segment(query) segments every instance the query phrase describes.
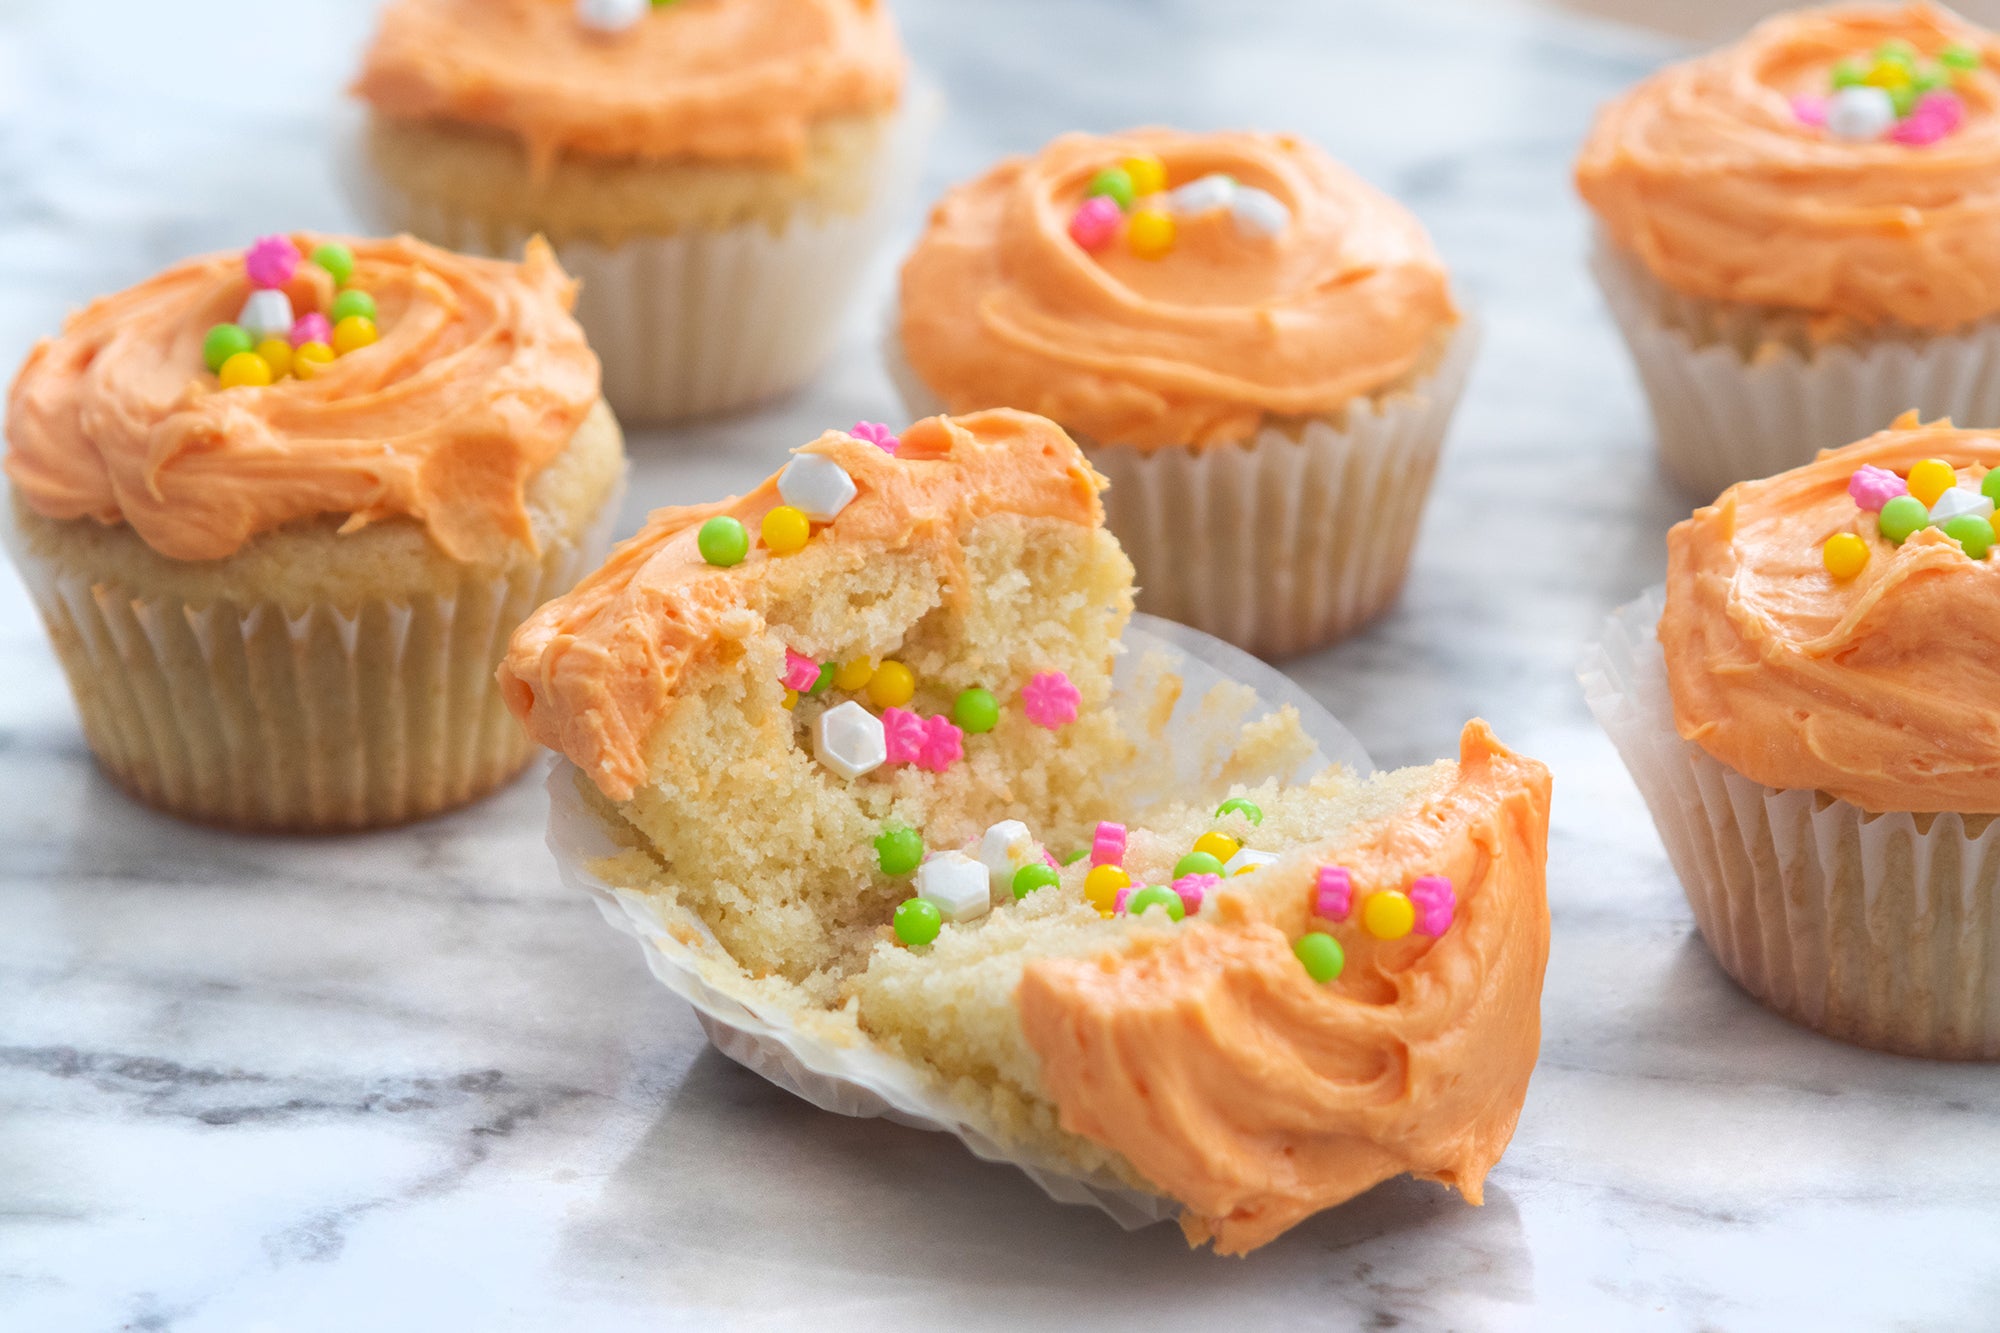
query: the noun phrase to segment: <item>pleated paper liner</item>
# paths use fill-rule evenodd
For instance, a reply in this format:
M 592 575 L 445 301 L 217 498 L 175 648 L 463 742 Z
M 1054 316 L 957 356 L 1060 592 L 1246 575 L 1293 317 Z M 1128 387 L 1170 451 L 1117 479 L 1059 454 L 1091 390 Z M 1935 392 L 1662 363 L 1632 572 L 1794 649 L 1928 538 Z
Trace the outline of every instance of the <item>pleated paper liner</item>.
M 1677 734 L 1657 627 L 1665 596 L 1659 589 L 1614 613 L 1581 671 L 1587 701 L 1636 780 L 1687 895 L 1697 927 L 1726 972 L 1766 1006 L 1808 1027 L 1857 1044 L 1910 1055 L 1962 1059 L 2000 1059 L 2000 819 L 1955 814 L 1870 813 L 1820 792 L 1770 789 L 1735 772 Z
M 692 1006 L 718 1051 L 822 1110 L 858 1117 L 882 1116 L 904 1125 L 956 1135 L 978 1158 L 1015 1165 L 1055 1200 L 1098 1207 L 1127 1229 L 1173 1218 L 1180 1207 L 1169 1199 L 1139 1190 L 1105 1170 L 1090 1175 L 1021 1148 L 919 1067 L 871 1043 L 854 1044 L 850 1029 L 820 1028 L 745 977 L 700 919 L 654 895 L 609 884 L 591 872 L 591 864 L 621 850 L 579 792 L 580 772 L 560 762 L 548 780 L 552 803 L 549 843 L 565 883 L 591 894 L 608 922 L 637 940 L 655 977 Z M 1139 614 L 1128 627 L 1115 681 L 1115 701 L 1138 730 L 1162 670 L 1179 675 L 1184 685 L 1163 735 L 1172 739 L 1173 753 L 1146 775 L 1147 781 L 1190 786 L 1221 771 L 1243 722 L 1285 706 L 1294 707 L 1315 750 L 1289 777 L 1302 778 L 1336 761 L 1366 775 L 1373 765 L 1359 743 L 1320 705 L 1281 673 L 1206 635 Z M 1240 695 L 1253 690 L 1246 710 L 1210 698 L 1211 691 Z
M 1915 408 L 1924 420 L 1948 417 L 1961 427 L 2000 426 L 2000 320 L 1988 320 L 1949 335 L 1895 332 L 1863 344 L 1835 343 L 1811 349 L 1794 321 L 1771 320 L 1752 310 L 1694 301 L 1665 289 L 1639 262 L 1601 237 L 1590 263 L 1632 355 L 1652 410 L 1661 464 L 1680 486 L 1705 503 L 1738 481 L 1771 476 L 1810 461 L 1821 450 L 1846 445 L 1888 427 L 1898 415 Z
M 1107 523 L 1135 565 L 1142 610 L 1195 627 L 1267 658 L 1294 655 L 1336 641 L 1387 611 L 1400 593 L 1453 411 L 1461 395 L 1478 345 L 1477 327 L 1468 319 L 1455 331 L 1433 371 L 1410 389 L 1353 404 L 1339 419 L 1317 419 L 1286 427 L 1267 427 L 1243 445 L 1139 450 L 1078 439 L 1091 463 L 1112 482 L 1105 498 Z M 885 340 L 885 363 L 912 419 L 942 412 L 945 405 L 920 379 L 903 354 L 892 319 Z

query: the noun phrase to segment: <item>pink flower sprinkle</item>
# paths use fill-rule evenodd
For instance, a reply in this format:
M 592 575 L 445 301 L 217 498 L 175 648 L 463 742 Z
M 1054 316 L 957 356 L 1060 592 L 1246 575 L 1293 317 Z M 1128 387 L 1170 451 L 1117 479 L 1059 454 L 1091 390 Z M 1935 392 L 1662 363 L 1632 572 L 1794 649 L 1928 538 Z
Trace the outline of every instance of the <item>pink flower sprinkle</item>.
M 1126 829 L 1123 824 L 1104 821 L 1098 824 L 1094 835 L 1090 861 L 1092 866 L 1109 865 L 1120 866 L 1126 850 Z
M 1314 911 L 1317 917 L 1330 921 L 1344 921 L 1352 908 L 1353 889 L 1351 872 L 1346 867 L 1332 866 L 1321 866 L 1317 874 Z
M 896 454 L 900 446 L 899 437 L 890 431 L 887 425 L 883 423 L 860 421 L 855 424 L 848 433 L 853 437 L 875 445 L 892 456 Z
M 1186 914 L 1193 915 L 1199 912 L 1207 892 L 1219 885 L 1219 877 L 1211 874 L 1197 873 L 1183 876 L 1173 881 L 1171 888 L 1181 898 Z
M 811 689 L 820 676 L 820 667 L 813 660 L 787 648 L 785 670 L 781 679 L 786 688 L 803 693 Z
M 1056 858 L 1053 853 L 1045 849 L 1044 852 L 1044 860 L 1049 867 L 1060 872 L 1063 868 L 1061 864 Z
M 1123 215 L 1117 203 L 1107 196 L 1100 195 L 1087 200 L 1078 208 L 1069 225 L 1069 234 L 1074 242 L 1087 251 L 1101 250 L 1114 239 L 1123 220 Z
M 912 711 L 892 706 L 884 709 L 880 719 L 884 725 L 886 748 L 886 763 L 891 764 L 920 763 L 928 736 L 928 730 L 923 717 Z
M 1908 493 L 1907 483 L 1893 471 L 1871 465 L 1863 465 L 1851 476 L 1848 488 L 1850 496 L 1861 509 L 1871 512 L 1879 512 L 1889 500 Z
M 245 254 L 245 268 L 251 284 L 258 289 L 281 288 L 293 278 L 301 261 L 299 251 L 289 238 L 281 234 L 259 238 Z
M 1118 889 L 1114 902 L 1114 913 L 1119 914 L 1125 913 L 1129 899 L 1142 886 L 1134 885 L 1128 885 Z
M 330 346 L 332 341 L 332 327 L 327 317 L 319 312 L 312 312 L 300 317 L 295 321 L 289 336 L 290 343 L 295 348 L 310 342 L 316 342 Z
M 1029 720 L 1052 731 L 1075 721 L 1080 703 L 1080 692 L 1062 671 L 1037 673 L 1022 689 L 1022 698 Z
M 1792 98 L 1791 108 L 1797 120 L 1801 123 L 1809 126 L 1820 127 L 1825 125 L 1827 117 L 1828 99 L 1822 96 L 1810 95 L 1802 95 Z
M 1455 907 L 1455 893 L 1450 880 L 1444 876 L 1428 875 L 1417 878 L 1410 887 L 1408 895 L 1416 910 L 1415 928 L 1418 933 L 1433 937 L 1442 936 L 1453 923 Z
M 940 774 L 964 757 L 963 731 L 948 718 L 942 715 L 934 715 L 925 722 L 925 737 L 916 763 L 921 769 Z

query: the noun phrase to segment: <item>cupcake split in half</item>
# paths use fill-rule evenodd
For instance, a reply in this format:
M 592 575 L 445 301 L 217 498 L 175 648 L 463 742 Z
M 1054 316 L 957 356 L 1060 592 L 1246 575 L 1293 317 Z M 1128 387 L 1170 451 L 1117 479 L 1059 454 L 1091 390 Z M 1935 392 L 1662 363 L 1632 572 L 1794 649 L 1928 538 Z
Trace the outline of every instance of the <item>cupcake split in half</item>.
M 917 1070 L 1010 1158 L 1065 1173 L 1106 1176 L 1179 1203 L 1187 1236 L 1239 1253 L 1388 1177 L 1410 1172 L 1453 1185 L 1473 1201 L 1512 1133 L 1536 1056 L 1549 924 L 1543 886 L 1549 775 L 1472 723 L 1458 760 L 1364 780 L 1335 767 L 1299 785 L 1282 780 L 1312 749 L 1289 709 L 1246 724 L 1192 784 L 1172 778 L 1201 740 L 1166 729 L 1179 680 L 1164 676 L 1130 714 L 1113 706 L 1112 664 L 1131 603 L 1130 567 L 1101 523 L 1100 478 L 1058 426 L 1019 412 L 923 420 L 888 445 L 828 432 L 751 494 L 721 504 L 661 511 L 597 573 L 521 627 L 502 673 L 510 702 L 534 735 L 570 758 L 580 803 L 620 851 L 586 868 L 592 877 L 644 898 L 657 929 L 696 952 L 702 986 L 747 1008 L 764 1029 L 791 1027 Z
M 109 776 L 137 797 L 188 818 L 252 829 L 333 830 L 401 823 L 475 798 L 519 772 L 533 749 L 504 709 L 491 675 L 512 628 L 601 558 L 624 472 L 621 432 L 598 394 L 598 364 L 569 310 L 573 286 L 539 241 L 521 265 L 462 258 L 417 242 L 268 237 L 247 252 L 194 259 L 83 310 L 32 353 L 13 384 L 7 411 L 8 543 L 45 621 L 76 698 L 87 740 Z
M 1577 185 L 1599 221 L 1594 269 L 1627 341 L 1652 406 L 1662 463 L 1675 480 L 1704 500 L 1737 481 L 1771 475 L 1882 428 L 1908 408 L 1973 426 L 2000 424 L 2000 46 L 1991 34 L 1929 4 L 1800 11 L 1768 21 L 1735 46 L 1663 70 L 1603 110 L 1576 166 Z
M 1418 222 L 1401 207 L 1298 139 L 1264 133 L 1195 134 L 1154 129 L 1104 137 L 1065 135 L 1033 157 L 1010 159 L 944 197 L 905 267 L 887 361 L 911 414 L 1010 406 L 1043 414 L 1063 424 L 1110 482 L 1108 522 L 1137 566 L 1142 608 L 1272 656 L 1324 645 L 1385 610 L 1400 590 L 1449 418 L 1463 385 L 1475 341 L 1453 305 L 1444 268 Z
M 846 305 L 883 228 L 912 188 L 927 124 L 906 87 L 906 63 L 888 8 L 877 0 L 683 0 L 670 6 L 571 0 L 391 0 L 354 90 L 370 107 L 356 183 L 380 225 L 470 252 L 515 258 L 530 235 L 546 235 L 582 286 L 577 313 L 603 360 L 606 397 L 625 421 L 661 421 L 736 408 L 800 386 L 830 355 Z
M 1585 678 L 1592 705 L 1641 787 L 1709 946 L 1737 982 L 1778 1012 L 1842 1039 L 1913 1055 L 2000 1059 L 2000 713 L 2000 553 L 1994 552 L 1993 496 L 2000 491 L 2000 439 L 1943 425 L 1918 426 L 1913 413 L 1889 430 L 1770 479 L 1741 483 L 1671 531 L 1666 591 L 1620 611 Z

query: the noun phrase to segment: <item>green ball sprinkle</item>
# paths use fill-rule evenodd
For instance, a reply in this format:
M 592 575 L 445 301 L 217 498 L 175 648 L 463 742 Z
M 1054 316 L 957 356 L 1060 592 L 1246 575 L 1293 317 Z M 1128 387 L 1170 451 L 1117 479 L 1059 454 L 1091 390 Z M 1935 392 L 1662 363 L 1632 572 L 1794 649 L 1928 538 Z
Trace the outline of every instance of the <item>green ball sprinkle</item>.
M 1321 932 L 1312 932 L 1302 936 L 1293 946 L 1293 951 L 1313 981 L 1322 984 L 1335 980 L 1344 969 L 1344 953 L 1340 945 L 1331 935 Z
M 1216 815 L 1219 819 L 1232 813 L 1243 813 L 1253 826 L 1261 824 L 1264 815 L 1259 806 L 1245 798 L 1232 798 L 1223 802 L 1216 811 Z
M 1020 867 L 1014 874 L 1011 885 L 1014 898 L 1018 901 L 1037 890 L 1056 885 L 1060 877 L 1055 869 L 1045 864 L 1031 864 Z
M 1919 54 L 1913 44 L 1903 39 L 1891 39 L 1883 43 L 1876 49 L 1874 56 L 1877 61 L 1897 64 L 1906 67 L 1912 67 L 1917 59 Z
M 232 322 L 213 326 L 205 336 L 203 346 L 203 360 L 210 373 L 219 372 L 223 363 L 236 354 L 253 351 L 256 343 L 247 331 Z
M 1123 211 L 1130 211 L 1133 206 L 1135 197 L 1133 184 L 1129 174 L 1123 168 L 1106 168 L 1093 176 L 1086 190 L 1086 197 L 1108 196 L 1113 199 Z
M 1864 67 L 1857 61 L 1849 59 L 1838 62 L 1833 68 L 1831 79 L 1833 88 L 1837 90 L 1860 85 L 1864 82 L 1866 74 Z
M 899 905 L 894 913 L 893 928 L 898 940 L 906 946 L 915 947 L 929 944 L 938 937 L 942 924 L 942 913 L 936 905 L 921 898 L 912 898 Z
M 1074 865 L 1089 855 L 1090 848 L 1082 848 L 1072 853 L 1062 861 L 1065 866 Z
M 822 664 L 819 676 L 807 692 L 808 697 L 817 697 L 825 693 L 833 684 L 838 671 L 837 665 L 833 663 Z
M 1951 80 L 1949 72 L 1941 67 L 1934 66 L 1925 69 L 1916 75 L 1911 85 L 1914 91 L 1919 95 L 1948 86 Z
M 1175 864 L 1172 877 L 1176 880 L 1191 874 L 1202 874 L 1222 876 L 1224 868 L 1222 862 L 1215 856 L 1207 852 L 1193 851 L 1180 858 Z
M 913 872 L 922 862 L 924 851 L 923 839 L 915 830 L 903 825 L 891 825 L 886 827 L 873 843 L 877 853 L 881 870 L 885 875 L 900 876 Z
M 1939 54 L 1938 59 L 1943 65 L 1955 70 L 1970 70 L 1978 68 L 1981 63 L 1981 58 L 1975 49 L 1962 43 L 1955 43 L 1945 47 Z
M 1990 499 L 1995 500 L 1996 505 L 2000 505 L 2000 468 L 1994 468 L 1985 473 L 1981 480 L 1980 487 L 1981 493 Z
M 1967 556 L 1974 560 L 1984 560 L 1995 542 L 1995 529 L 1988 519 L 1972 514 L 1962 514 L 1945 521 L 1943 532 L 1959 544 Z
M 337 286 L 344 287 L 352 277 L 355 261 L 352 251 L 346 245 L 335 242 L 326 242 L 315 248 L 310 257 L 311 262 L 332 276 Z
M 336 325 L 346 318 L 359 316 L 374 321 L 377 317 L 377 307 L 374 298 L 367 293 L 356 289 L 348 289 L 339 293 L 332 303 L 329 318 Z
M 711 518 L 703 524 L 698 534 L 698 548 L 705 561 L 711 565 L 725 567 L 737 565 L 746 558 L 749 548 L 749 538 L 743 524 L 734 517 L 723 515 Z
M 1127 914 L 1136 917 L 1141 916 L 1154 906 L 1163 906 L 1172 920 L 1181 921 L 1185 915 L 1185 907 L 1178 893 L 1165 886 L 1155 885 L 1139 890 L 1127 900 Z
M 999 704 L 994 695 L 984 688 L 974 687 L 961 691 L 953 704 L 952 721 L 968 734 L 984 734 L 993 730 L 999 718 Z
M 1901 495 L 1891 499 L 1885 504 L 1878 517 L 1878 530 L 1882 536 L 1893 543 L 1900 545 L 1916 532 L 1929 525 L 1928 512 L 1922 502 L 1909 495 Z

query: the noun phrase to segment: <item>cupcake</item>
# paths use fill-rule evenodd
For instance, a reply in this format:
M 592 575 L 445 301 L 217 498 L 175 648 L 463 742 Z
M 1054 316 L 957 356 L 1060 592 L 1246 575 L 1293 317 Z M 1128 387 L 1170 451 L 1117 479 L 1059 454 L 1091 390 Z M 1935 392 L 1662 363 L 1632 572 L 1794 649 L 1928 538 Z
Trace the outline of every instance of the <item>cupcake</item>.
M 33 350 L 11 388 L 6 415 L 7 544 L 42 615 L 77 702 L 86 739 L 108 777 L 139 799 L 189 819 L 247 829 L 329 831 L 396 824 L 470 801 L 516 775 L 533 749 L 506 712 L 492 673 L 511 630 L 600 559 L 624 474 L 620 429 L 599 395 L 598 366 L 569 310 L 573 287 L 542 243 L 530 243 L 523 265 L 464 258 L 414 242 L 276 236 L 243 253 L 196 258 L 84 309 Z
M 1619 612 L 1584 677 L 1592 705 L 1640 785 L 1709 947 L 1739 984 L 1778 1013 L 1844 1040 L 1916 1056 L 2000 1059 L 2000 726 L 1990 702 L 2000 690 L 2000 560 L 1993 553 L 2000 438 L 1941 425 L 1919 426 L 1913 412 L 1883 432 L 1770 479 L 1739 484 L 1671 530 L 1666 590 Z
M 1929 4 L 1803 11 L 1771 19 L 1735 46 L 1662 70 L 1601 112 L 1575 169 L 1578 187 L 1599 222 L 1593 267 L 1627 341 L 1651 404 L 1663 467 L 1690 492 L 1706 500 L 1736 481 L 1771 475 L 1882 428 L 1907 408 L 1973 425 L 2000 424 L 2000 221 L 2000 48 L 1991 34 Z
M 661 947 L 691 960 L 655 966 L 697 1000 L 725 1052 L 793 1082 L 792 1038 L 806 1034 L 869 1075 L 815 1097 L 823 1106 L 883 1108 L 874 1075 L 903 1072 L 954 1106 L 981 1150 L 1061 1178 L 1109 1179 L 1178 1211 L 1188 1239 L 1239 1254 L 1388 1177 L 1410 1173 L 1451 1184 L 1473 1202 L 1512 1133 L 1538 1049 L 1538 1002 L 1549 937 L 1544 882 L 1549 775 L 1472 723 L 1456 760 L 1365 780 L 1337 767 L 1291 780 L 1310 747 L 1292 709 L 1252 719 L 1211 754 L 1197 723 L 1169 731 L 1181 685 L 1165 674 L 1120 709 L 1111 672 L 1132 602 L 1131 568 L 1101 523 L 1101 478 L 1057 425 L 1019 412 L 922 420 L 897 439 L 828 432 L 746 497 L 659 513 L 599 571 L 517 631 L 502 673 L 510 702 L 532 733 L 570 761 L 551 778 L 558 802 L 594 826 L 605 855 L 563 866 L 572 881 L 603 886 Z M 1243 708 L 1227 688 L 1193 711 L 1215 722 Z
M 943 198 L 905 267 L 886 359 L 911 414 L 1013 406 L 1058 420 L 1110 482 L 1107 520 L 1137 567 L 1141 609 L 1191 625 L 1265 655 L 1293 654 L 1330 642 L 1383 612 L 1399 593 L 1448 422 L 1469 368 L 1474 340 L 1453 304 L 1444 267 L 1415 218 L 1303 141 L 1282 135 L 1144 130 L 1106 137 L 1064 135 L 1033 157 L 1010 159 Z
M 353 90 L 369 107 L 352 174 L 364 206 L 381 225 L 467 252 L 514 258 L 531 235 L 546 235 L 582 288 L 576 312 L 602 359 L 606 397 L 624 420 L 656 422 L 738 408 L 801 386 L 831 354 L 849 296 L 888 221 L 912 187 L 928 119 L 906 88 L 906 61 L 886 5 L 869 0 L 391 0 Z

